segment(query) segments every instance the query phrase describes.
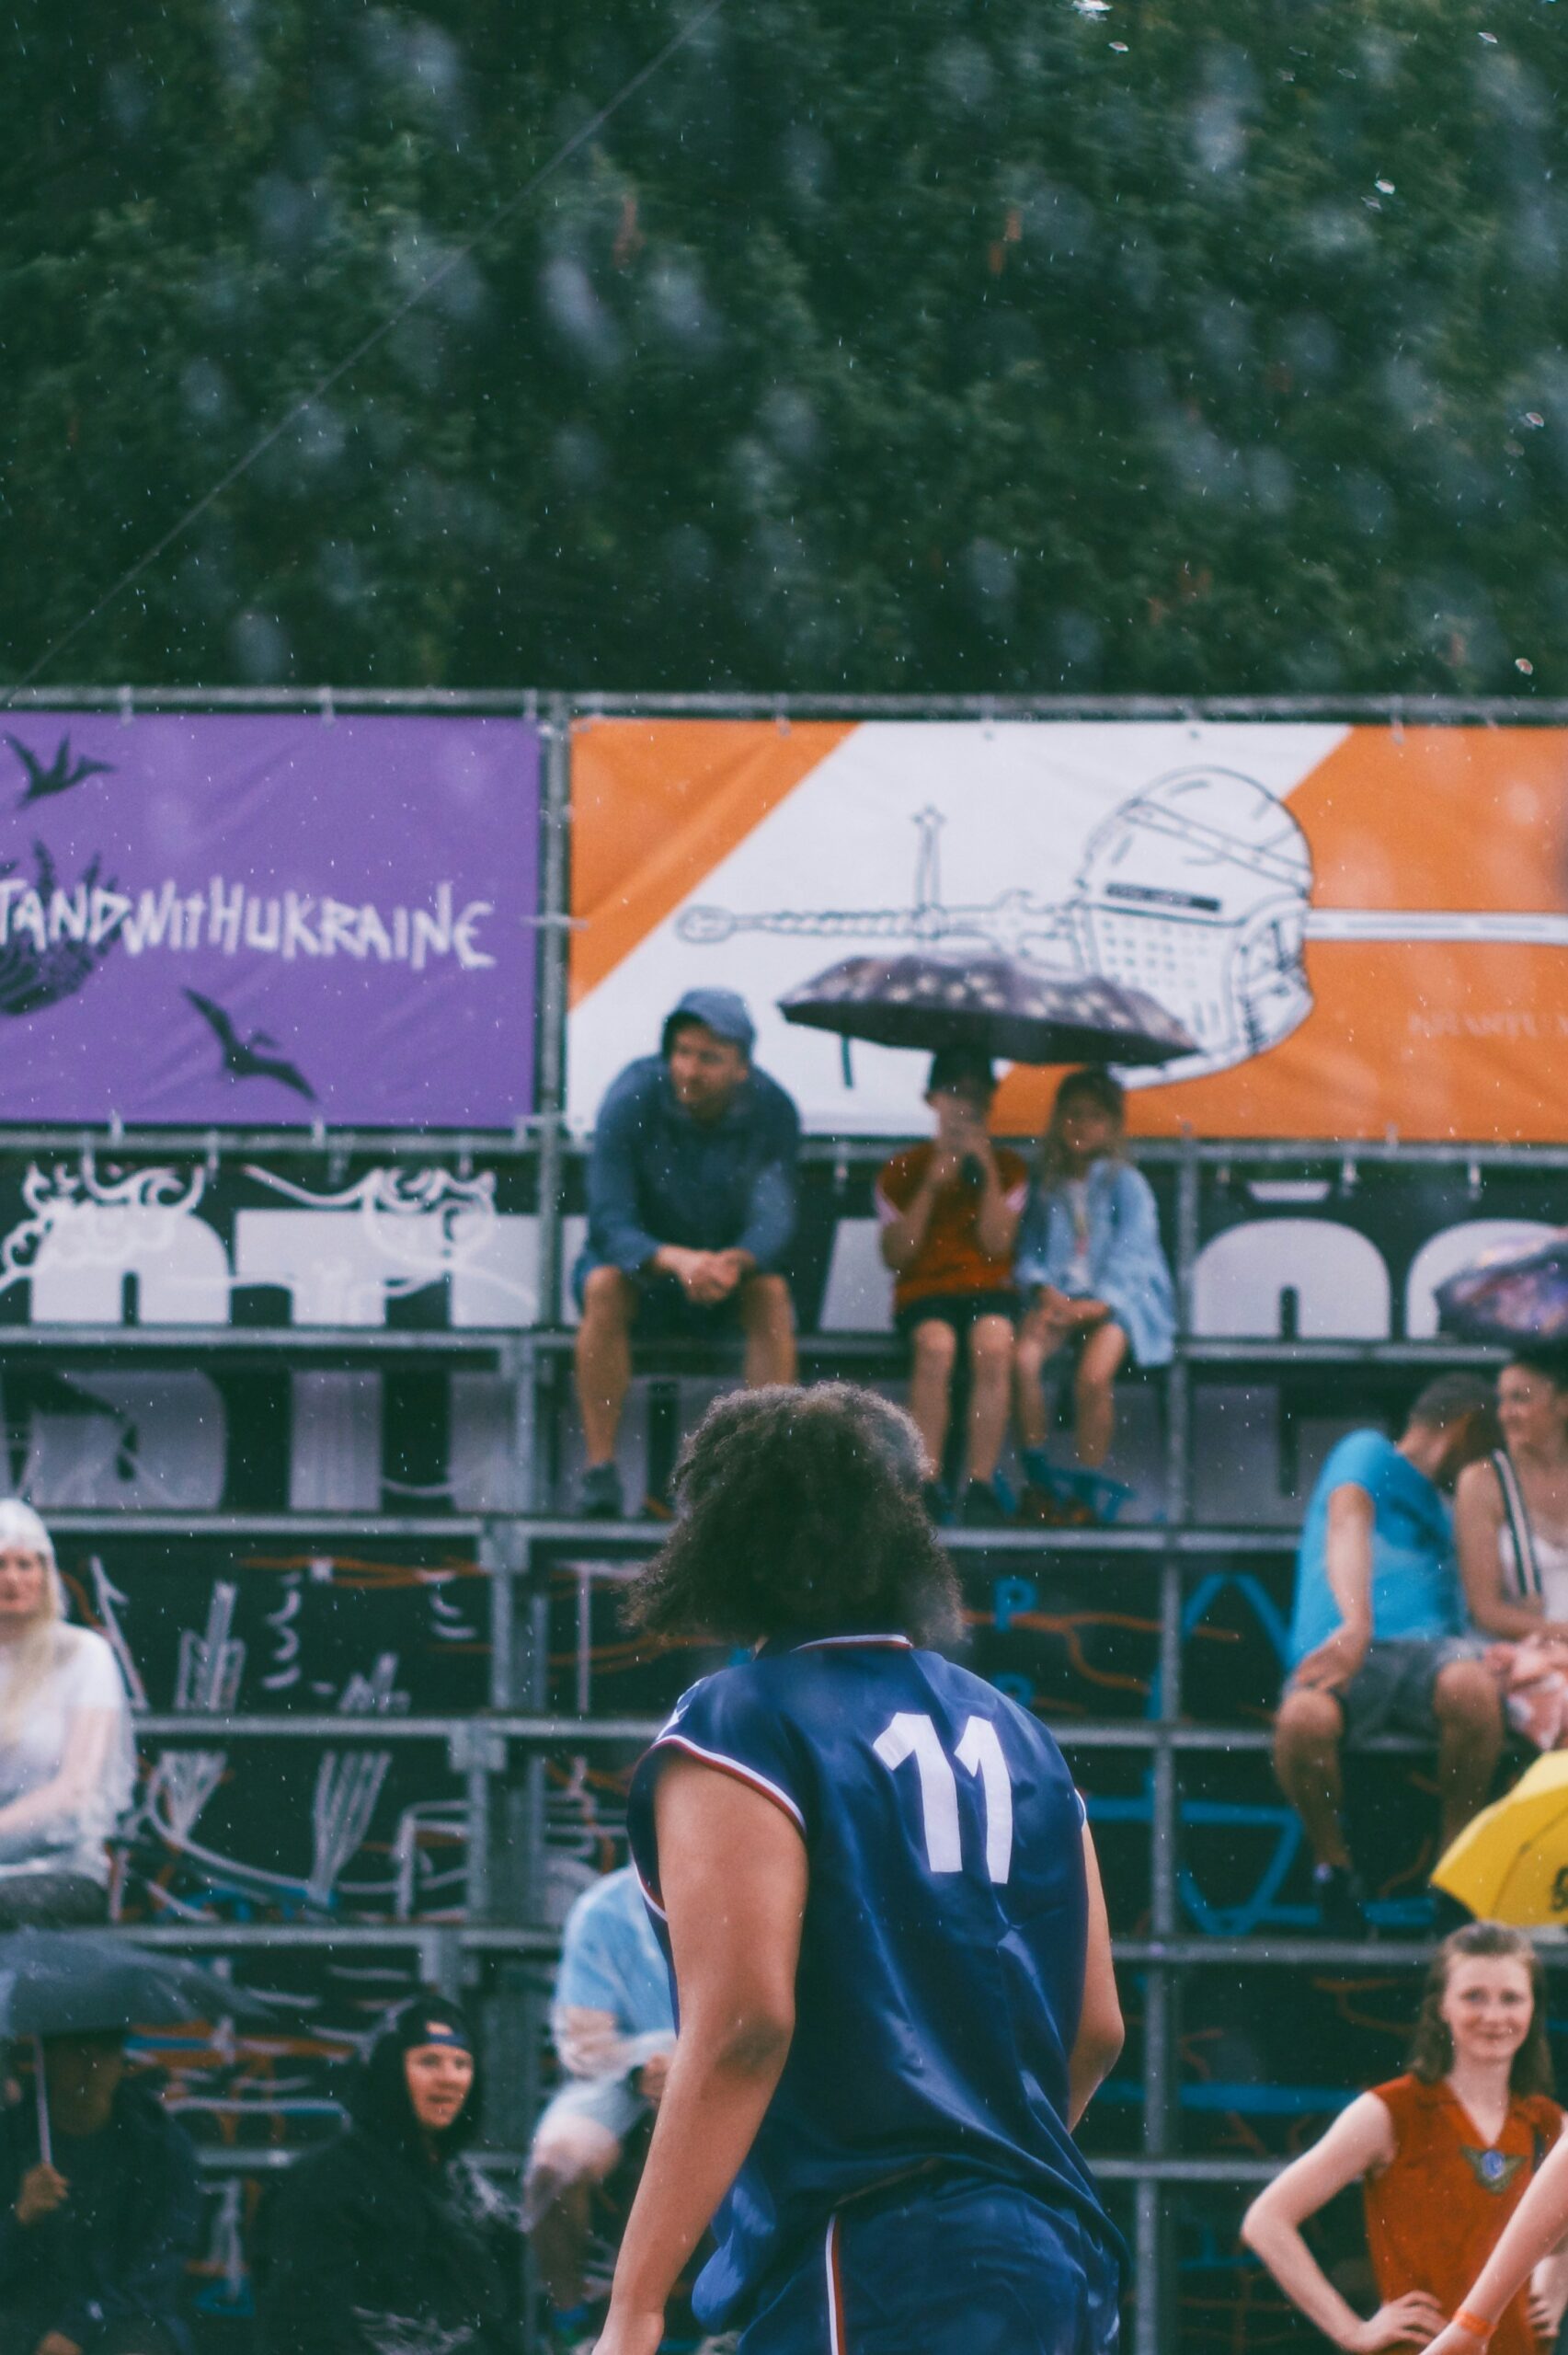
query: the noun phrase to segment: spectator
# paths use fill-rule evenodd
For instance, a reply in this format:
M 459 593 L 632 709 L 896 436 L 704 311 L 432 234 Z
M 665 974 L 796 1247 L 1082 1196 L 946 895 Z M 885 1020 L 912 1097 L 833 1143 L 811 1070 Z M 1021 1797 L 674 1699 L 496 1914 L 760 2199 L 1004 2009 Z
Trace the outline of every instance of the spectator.
M 1542 1967 L 1527 1937 L 1494 1924 L 1480 1922 L 1448 1936 L 1432 1963 L 1406 2074 L 1364 2093 L 1345 2109 L 1316 2145 L 1286 2166 L 1247 2211 L 1242 2233 L 1299 2310 L 1337 2348 L 1367 2350 L 1424 2343 L 1453 2313 L 1560 2135 L 1563 2115 L 1552 2098 Z M 1380 2305 L 1371 2317 L 1361 2319 L 1322 2271 L 1300 2232 L 1301 2225 L 1357 2178 L 1362 2186 L 1368 2247 Z M 1500 2313 L 1493 2355 L 1531 2355 L 1557 2328 L 1568 2286 L 1560 2253 L 1539 2264 L 1529 2294 Z
M 1019 1155 L 991 1144 L 986 1124 L 997 1085 L 989 1060 L 967 1049 L 943 1049 L 933 1059 L 925 1097 L 936 1120 L 935 1138 L 895 1155 L 879 1173 L 876 1196 L 884 1260 L 895 1274 L 895 1322 L 912 1350 L 910 1410 L 926 1450 L 927 1503 L 938 1518 L 946 1507 L 942 1483 L 955 1373 L 961 1349 L 967 1352 L 970 1390 L 960 1518 L 971 1525 L 997 1524 L 1008 1517 L 993 1485 L 1008 1422 L 1015 1303 L 1011 1261 L 1027 1185 L 1027 1168 Z
M 799 1122 L 792 1098 L 750 1061 L 755 1033 L 744 1000 L 727 989 L 700 988 L 688 991 L 665 1022 L 659 1052 L 630 1063 L 612 1084 L 601 1107 L 589 1170 L 589 1235 L 573 1279 L 582 1313 L 575 1361 L 587 1456 L 579 1508 L 589 1517 L 617 1518 L 624 1508 L 614 1453 L 630 1373 L 630 1332 L 705 1337 L 734 1324 L 745 1333 L 745 1380 L 753 1386 L 795 1380 L 793 1304 L 780 1264 L 794 1234 Z
M 292 2167 L 264 2211 L 256 2264 L 259 2345 L 266 2355 L 407 2355 L 410 2349 L 464 2349 L 464 2355 L 512 2355 L 521 2341 L 521 2223 L 463 2152 L 475 2129 L 480 2090 L 471 2033 L 462 2010 L 438 1996 L 422 1993 L 406 2005 L 374 2043 L 349 2103 L 349 2123 L 337 2138 Z
M 1075 1351 L 1075 1438 L 1079 1465 L 1096 1470 L 1109 1453 L 1115 1429 L 1114 1382 L 1129 1350 L 1139 1366 L 1164 1366 L 1173 1354 L 1173 1289 L 1160 1238 L 1155 1200 L 1147 1180 L 1122 1157 L 1126 1091 L 1103 1069 L 1087 1068 L 1069 1074 L 1059 1087 L 1021 1230 L 1016 1277 L 1027 1302 L 1016 1348 L 1018 1410 L 1025 1468 L 1035 1493 L 1028 1504 L 1042 1511 L 1054 1486 L 1047 1456 L 1047 1407 L 1042 1382 L 1044 1368 L 1066 1348 Z
M 118 1663 L 107 1640 L 93 1631 L 66 1624 L 64 1596 L 48 1532 L 33 1510 L 14 1499 L 0 1501 L 0 1929 L 23 1924 L 77 1924 L 104 1918 L 109 1871 L 106 1842 L 132 1795 L 134 1762 L 128 1700 Z
M 1390 1731 L 1436 1737 L 1444 1848 L 1483 1803 L 1500 1750 L 1503 1728 L 1498 1685 L 1464 1630 L 1462 1602 L 1445 1496 L 1466 1464 L 1486 1452 L 1494 1431 L 1491 1389 L 1473 1375 L 1456 1373 L 1438 1377 L 1418 1395 L 1397 1445 L 1375 1429 L 1352 1432 L 1332 1450 L 1310 1499 L 1299 1552 L 1288 1680 L 1276 1719 L 1275 1754 L 1277 1777 L 1303 1823 L 1314 1859 L 1314 1887 L 1321 1924 L 1330 1934 L 1354 1937 L 1366 1930 L 1362 1895 L 1341 1825 L 1341 1744 Z
M 567 2081 L 548 2105 L 534 2133 L 523 2205 L 544 2287 L 558 2312 L 575 2310 L 591 2293 L 608 2294 L 609 2269 L 601 2282 L 589 2280 L 590 2197 L 619 2165 L 628 2136 L 657 2108 L 675 2040 L 669 1974 L 632 1867 L 608 1874 L 576 1901 L 566 1923 L 552 2014 L 553 2037 Z
M 1478 1630 L 1502 1639 L 1487 1657 L 1505 1683 L 1507 1716 L 1514 1728 L 1544 1751 L 1568 1742 L 1568 1352 L 1562 1344 L 1527 1344 L 1516 1350 L 1498 1378 L 1498 1412 L 1505 1445 L 1492 1458 L 1467 1465 L 1456 1490 L 1455 1519 L 1460 1569 L 1471 1618 Z
M 42 2046 L 52 2157 L 40 2157 L 37 2104 L 28 2097 L 0 2115 L 0 2355 L 185 2355 L 192 2343 L 181 2315 L 185 2266 L 197 2243 L 200 2212 L 196 2154 L 187 2135 L 149 2088 L 128 2078 L 121 2038 L 116 2033 L 48 2038 Z

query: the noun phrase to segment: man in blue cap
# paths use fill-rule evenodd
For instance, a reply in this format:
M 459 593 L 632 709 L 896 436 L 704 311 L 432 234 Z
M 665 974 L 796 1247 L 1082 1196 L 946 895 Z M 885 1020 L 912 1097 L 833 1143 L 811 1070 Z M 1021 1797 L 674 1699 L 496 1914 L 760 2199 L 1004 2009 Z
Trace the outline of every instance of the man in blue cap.
M 750 1386 L 794 1382 L 796 1369 L 792 1302 L 780 1265 L 794 1233 L 799 1129 L 797 1109 L 785 1091 L 750 1063 L 754 1028 L 744 999 L 729 989 L 700 987 L 689 990 L 665 1021 L 659 1052 L 633 1061 L 612 1083 L 599 1111 L 588 1178 L 589 1235 L 573 1277 L 582 1314 L 575 1360 L 586 1457 L 579 1509 L 589 1518 L 618 1518 L 624 1506 L 614 1449 L 631 1373 L 630 1333 L 704 1337 L 735 1325 L 745 1334 L 745 1377 Z

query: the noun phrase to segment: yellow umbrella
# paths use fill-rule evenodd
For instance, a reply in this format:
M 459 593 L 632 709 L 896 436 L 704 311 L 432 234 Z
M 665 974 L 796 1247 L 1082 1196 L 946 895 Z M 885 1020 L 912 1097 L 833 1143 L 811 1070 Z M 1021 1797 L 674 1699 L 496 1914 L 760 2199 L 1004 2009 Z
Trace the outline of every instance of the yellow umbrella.
M 1434 1884 L 1468 1906 L 1476 1916 L 1524 1927 L 1568 1924 L 1568 1752 L 1557 1751 L 1540 1757 L 1504 1798 L 1473 1819 L 1445 1853 L 1431 1877 Z

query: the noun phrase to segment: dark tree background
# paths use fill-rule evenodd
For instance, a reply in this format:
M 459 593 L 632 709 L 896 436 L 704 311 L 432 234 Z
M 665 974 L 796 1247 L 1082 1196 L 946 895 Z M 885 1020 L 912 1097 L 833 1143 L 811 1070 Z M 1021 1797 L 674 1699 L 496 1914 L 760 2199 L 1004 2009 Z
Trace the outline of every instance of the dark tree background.
M 733 0 L 643 90 L 242 477 L 43 675 L 61 680 L 846 690 L 1568 693 L 1568 143 L 1564 140 L 1565 0 Z M 155 9 L 16 0 L 2 79 L 0 667 L 14 681 L 300 396 L 486 218 L 680 26 L 675 0 L 166 1 Z

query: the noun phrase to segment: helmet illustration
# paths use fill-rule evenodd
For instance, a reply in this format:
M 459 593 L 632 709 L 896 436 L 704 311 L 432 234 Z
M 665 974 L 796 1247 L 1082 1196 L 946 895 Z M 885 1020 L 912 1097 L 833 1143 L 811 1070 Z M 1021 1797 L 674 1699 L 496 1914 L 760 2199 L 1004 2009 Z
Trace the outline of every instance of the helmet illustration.
M 1092 835 L 1070 896 L 1060 909 L 1060 938 L 1082 968 L 1147 991 L 1186 1025 L 1199 1043 L 1200 1052 L 1139 1077 L 1169 1081 L 1224 1069 L 1285 1040 L 1312 1009 L 1301 955 L 1312 875 L 1307 838 L 1285 804 L 1255 781 L 1234 772 L 1207 766 L 1166 776 L 1118 808 Z

